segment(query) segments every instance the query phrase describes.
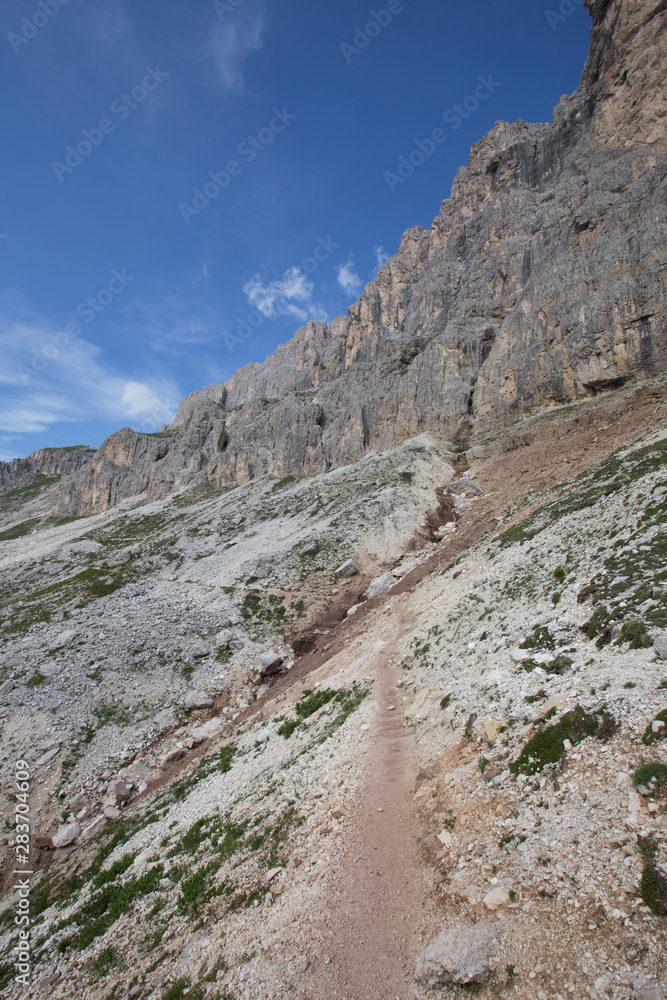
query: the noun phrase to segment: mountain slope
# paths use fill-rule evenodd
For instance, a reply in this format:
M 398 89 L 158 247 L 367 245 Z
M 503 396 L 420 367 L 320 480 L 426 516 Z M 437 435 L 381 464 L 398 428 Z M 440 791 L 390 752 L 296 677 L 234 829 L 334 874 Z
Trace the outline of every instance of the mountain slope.
M 667 347 L 664 250 L 667 240 L 667 152 L 663 82 L 667 74 L 666 5 L 658 0 L 586 2 L 593 17 L 591 49 L 578 92 L 561 100 L 550 124 L 500 123 L 473 149 L 429 231 L 418 227 L 405 233 L 398 253 L 366 288 L 360 300 L 330 326 L 310 322 L 262 364 L 247 365 L 224 384 L 207 387 L 184 400 L 172 426 L 156 437 L 123 429 L 106 440 L 87 467 L 62 480 L 57 512 L 69 515 L 103 511 L 124 497 L 145 493 L 153 500 L 188 485 L 227 488 L 263 475 L 314 474 L 355 460 L 368 451 L 385 449 L 425 431 L 443 443 L 457 463 L 504 424 L 540 410 L 664 371 Z

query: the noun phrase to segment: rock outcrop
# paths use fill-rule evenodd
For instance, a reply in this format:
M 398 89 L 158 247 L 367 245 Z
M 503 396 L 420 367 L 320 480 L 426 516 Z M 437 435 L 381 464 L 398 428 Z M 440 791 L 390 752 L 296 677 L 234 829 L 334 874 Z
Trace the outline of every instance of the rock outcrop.
M 469 163 L 456 174 L 451 193 L 428 231 L 418 227 L 405 233 L 398 253 L 366 288 L 358 302 L 329 326 L 311 321 L 264 363 L 247 365 L 223 385 L 210 386 L 183 400 L 172 427 L 158 438 L 123 430 L 107 439 L 89 464 L 63 480 L 57 511 L 62 514 L 99 512 L 126 496 L 146 492 L 153 499 L 190 484 L 224 488 L 266 474 L 312 474 L 356 460 L 368 449 L 385 449 L 427 430 L 459 457 L 503 424 L 536 411 L 656 374 L 666 367 L 664 246 L 667 242 L 667 150 L 663 86 L 667 71 L 667 6 L 663 0 L 585 0 L 593 19 L 591 49 L 578 92 L 560 99 L 551 124 L 500 123 L 472 149 Z
M 75 473 L 86 465 L 95 454 L 96 449 L 84 446 L 68 448 L 51 448 L 41 449 L 26 458 L 18 458 L 8 462 L 0 462 L 0 490 L 6 490 L 16 488 L 31 482 L 35 475 L 40 475 L 49 477 Z

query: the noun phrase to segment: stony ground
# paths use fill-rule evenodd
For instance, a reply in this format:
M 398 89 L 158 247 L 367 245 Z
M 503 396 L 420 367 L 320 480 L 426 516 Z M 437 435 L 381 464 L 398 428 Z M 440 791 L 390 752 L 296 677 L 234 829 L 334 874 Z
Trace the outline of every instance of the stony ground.
M 325 476 L 288 482 L 264 480 L 219 497 L 177 497 L 142 507 L 140 498 L 104 515 L 57 525 L 49 522 L 49 482 L 4 501 L 3 575 L 3 760 L 5 788 L 17 755 L 31 763 L 36 832 L 64 846 L 34 851 L 35 997 L 251 1000 L 463 996 L 656 998 L 667 992 L 667 753 L 667 565 L 667 434 L 663 385 L 637 393 L 630 389 L 536 419 L 477 452 L 465 478 L 424 438 Z M 483 982 L 455 984 L 451 967 L 435 987 L 414 978 L 416 959 L 443 931 L 489 927 Z M 24 995 L 12 981 L 11 829 L 7 829 L 1 994 L 9 1000 Z M 346 579 L 334 571 L 351 557 L 361 572 Z M 284 662 L 272 674 L 259 657 L 270 650 Z M 370 579 L 383 576 L 377 597 L 363 599 Z

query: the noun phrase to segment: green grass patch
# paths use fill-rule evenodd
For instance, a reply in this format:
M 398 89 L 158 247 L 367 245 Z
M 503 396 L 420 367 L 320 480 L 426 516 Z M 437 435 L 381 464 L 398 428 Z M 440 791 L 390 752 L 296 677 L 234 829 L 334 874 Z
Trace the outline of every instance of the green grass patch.
M 658 869 L 656 865 L 656 856 L 657 852 L 654 842 L 648 838 L 639 838 L 639 845 L 644 861 L 643 870 L 640 887 L 640 894 L 645 905 L 657 916 L 667 916 L 667 879 Z
M 649 786 L 652 782 L 656 791 L 667 783 L 667 765 L 656 761 L 642 765 L 634 772 L 633 779 L 633 783 L 635 787 L 642 786 Z
M 55 930 L 61 930 L 71 922 L 75 922 L 80 929 L 60 942 L 60 950 L 64 951 L 70 948 L 80 951 L 86 948 L 97 938 L 103 935 L 122 916 L 129 911 L 137 899 L 141 899 L 157 890 L 159 882 L 164 873 L 163 866 L 159 865 L 137 878 L 133 877 L 122 883 L 116 881 L 106 884 L 98 891 L 67 921 L 61 921 Z
M 657 742 L 667 738 L 667 708 L 656 715 L 652 721 L 647 727 L 642 738 L 642 744 L 650 746 Z M 652 722 L 662 722 L 666 724 L 661 729 L 656 732 L 653 731 Z
M 599 717 L 585 713 L 582 707 L 578 706 L 566 714 L 557 722 L 542 729 L 526 743 L 518 758 L 508 766 L 512 774 L 534 775 L 542 770 L 546 765 L 559 763 L 565 752 L 564 741 L 569 740 L 573 746 L 590 736 L 606 739 L 614 732 L 615 722 L 608 716 Z
M 23 521 L 12 527 L 0 532 L 0 541 L 6 541 L 19 538 L 29 534 L 42 520 L 38 517 Z
M 366 694 L 355 686 L 352 690 L 338 690 L 327 688 L 321 689 L 315 692 L 308 690 L 304 691 L 302 696 L 295 706 L 296 719 L 286 719 L 276 731 L 287 740 L 303 722 L 325 705 L 333 702 L 341 706 L 341 710 L 332 722 L 326 727 L 328 732 L 341 725 L 361 702 Z

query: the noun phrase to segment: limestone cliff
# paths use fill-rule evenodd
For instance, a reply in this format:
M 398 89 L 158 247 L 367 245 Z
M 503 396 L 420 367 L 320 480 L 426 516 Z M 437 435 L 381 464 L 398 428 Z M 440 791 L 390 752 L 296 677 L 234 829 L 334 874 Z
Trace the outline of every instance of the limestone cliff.
M 6 490 L 16 488 L 31 481 L 36 474 L 50 477 L 73 473 L 83 468 L 91 459 L 95 453 L 96 449 L 84 446 L 66 448 L 51 448 L 41 449 L 26 458 L 18 458 L 8 462 L 0 462 L 0 490 Z
M 126 496 L 146 491 L 154 498 L 186 485 L 208 483 L 222 488 L 263 474 L 314 473 L 355 460 L 369 449 L 382 449 L 427 430 L 456 456 L 488 437 L 497 426 L 535 411 L 655 374 L 665 368 L 667 345 L 665 321 L 667 218 L 667 144 L 665 136 L 667 57 L 667 2 L 663 0 L 585 0 L 593 19 L 591 48 L 578 92 L 560 100 L 550 124 L 500 123 L 475 147 L 429 231 L 418 227 L 405 233 L 399 250 L 343 318 L 304 326 L 265 363 L 245 366 L 223 385 L 210 386 L 183 401 L 173 425 L 162 437 L 150 437 L 125 429 L 107 439 L 87 466 L 62 480 L 59 513 L 82 513 L 102 510 Z

